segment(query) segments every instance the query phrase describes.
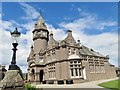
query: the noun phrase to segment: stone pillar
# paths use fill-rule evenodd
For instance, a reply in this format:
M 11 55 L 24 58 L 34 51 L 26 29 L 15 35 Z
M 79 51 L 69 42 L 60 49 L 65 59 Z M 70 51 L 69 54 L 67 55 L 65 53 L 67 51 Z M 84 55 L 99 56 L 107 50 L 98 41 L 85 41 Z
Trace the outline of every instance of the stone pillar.
M 86 70 L 84 66 L 83 71 L 83 77 L 86 81 Z

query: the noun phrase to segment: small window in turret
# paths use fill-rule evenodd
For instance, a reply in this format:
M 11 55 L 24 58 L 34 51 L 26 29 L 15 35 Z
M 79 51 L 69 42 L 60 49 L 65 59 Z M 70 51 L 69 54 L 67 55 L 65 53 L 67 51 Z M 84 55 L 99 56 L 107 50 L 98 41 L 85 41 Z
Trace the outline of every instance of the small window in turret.
M 72 49 L 68 48 L 68 54 L 71 55 L 71 50 Z

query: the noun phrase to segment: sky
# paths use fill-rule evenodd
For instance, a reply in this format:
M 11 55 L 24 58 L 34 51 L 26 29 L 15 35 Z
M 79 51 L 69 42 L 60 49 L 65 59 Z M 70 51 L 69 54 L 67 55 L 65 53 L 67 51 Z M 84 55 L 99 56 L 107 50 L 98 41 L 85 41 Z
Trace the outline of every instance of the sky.
M 14 31 L 17 26 L 18 29 L 21 33 L 17 54 L 17 64 L 22 68 L 23 72 L 27 72 L 27 56 L 28 58 L 30 52 L 30 48 L 33 43 L 32 38 L 32 31 L 34 30 L 34 26 L 35 22 L 37 22 L 40 16 L 40 12 L 42 15 L 49 31 L 53 31 L 54 35 L 54 38 L 59 41 L 59 40 L 63 40 L 66 36 L 67 34 L 67 30 L 72 30 L 74 38 L 76 40 L 80 39 L 81 43 L 81 44 L 93 49 L 98 52 L 99 52 L 104 55 L 109 55 L 110 59 L 110 63 L 115 65 L 118 66 L 118 3 L 116 2 L 76 2 L 78 3 L 70 2 L 22 2 L 3 2 L 2 5 L 2 11 L 0 14 L 1 19 L 2 17 L 2 21 L 0 24 L 0 28 L 1 28 L 0 32 L 2 44 L 0 44 L 0 51 L 2 51 L 0 55 L 1 59 L 1 63 L 7 67 L 7 69 L 11 61 L 12 55 L 12 44 L 11 38 L 10 31 Z

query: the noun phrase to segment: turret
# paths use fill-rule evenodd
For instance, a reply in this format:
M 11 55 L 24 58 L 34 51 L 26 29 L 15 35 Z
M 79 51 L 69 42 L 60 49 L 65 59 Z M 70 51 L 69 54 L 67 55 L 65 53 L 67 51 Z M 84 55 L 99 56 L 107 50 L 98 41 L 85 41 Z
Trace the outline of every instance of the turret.
M 34 52 L 35 54 L 40 52 L 40 50 L 44 50 L 43 51 L 47 48 L 48 44 L 49 36 L 49 31 L 47 30 L 47 26 L 46 26 L 42 17 L 41 15 L 37 23 L 35 23 L 35 29 L 33 30 L 33 34 L 34 48 Z

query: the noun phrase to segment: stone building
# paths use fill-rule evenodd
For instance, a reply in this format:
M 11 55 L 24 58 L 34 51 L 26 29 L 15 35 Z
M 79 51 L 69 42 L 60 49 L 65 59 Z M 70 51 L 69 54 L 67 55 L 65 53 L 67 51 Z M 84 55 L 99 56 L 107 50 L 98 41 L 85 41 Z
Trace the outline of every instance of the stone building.
M 33 32 L 33 39 L 34 45 L 31 46 L 31 50 L 30 54 L 27 59 L 28 65 L 28 80 L 32 82 L 55 83 L 67 83 L 70 81 L 74 83 L 78 83 L 83 82 L 96 80 L 103 79 L 112 78 L 116 77 L 115 68 L 114 66 L 109 63 L 109 55 L 105 56 L 85 46 L 80 44 L 80 40 L 77 41 L 77 43 L 72 35 L 72 31 L 70 30 L 68 30 L 68 34 L 66 38 L 60 42 L 58 42 L 54 39 L 53 34 L 48 31 L 42 16 L 41 15 L 37 23 L 35 23 L 35 26 Z

